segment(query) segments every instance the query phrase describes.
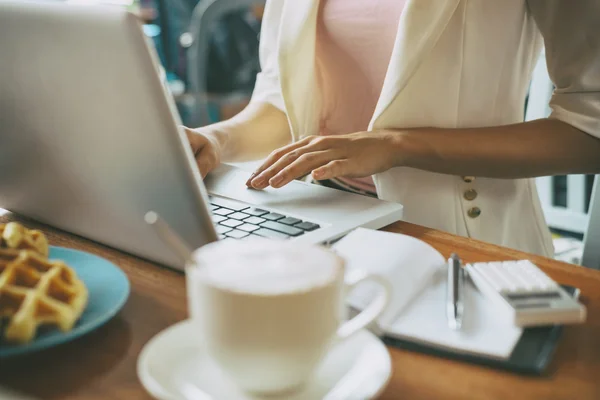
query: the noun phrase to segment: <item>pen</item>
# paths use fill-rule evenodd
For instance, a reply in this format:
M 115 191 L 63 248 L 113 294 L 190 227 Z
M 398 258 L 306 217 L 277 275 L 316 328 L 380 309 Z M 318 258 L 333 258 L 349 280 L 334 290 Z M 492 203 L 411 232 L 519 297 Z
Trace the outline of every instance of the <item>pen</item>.
M 456 254 L 452 254 L 448 260 L 447 295 L 446 306 L 448 326 L 453 330 L 458 330 L 461 328 L 464 308 L 464 281 L 465 277 L 460 258 Z

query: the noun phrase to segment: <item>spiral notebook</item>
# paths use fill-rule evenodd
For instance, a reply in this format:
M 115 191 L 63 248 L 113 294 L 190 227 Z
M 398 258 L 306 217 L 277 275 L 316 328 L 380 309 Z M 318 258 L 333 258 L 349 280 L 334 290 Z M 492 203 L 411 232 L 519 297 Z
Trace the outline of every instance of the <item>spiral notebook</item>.
M 453 331 L 448 326 L 445 312 L 446 278 L 446 260 L 436 249 L 415 238 L 404 235 L 359 228 L 348 235 L 333 246 L 333 250 L 346 259 L 348 270 L 365 270 L 385 276 L 392 283 L 393 292 L 390 305 L 378 321 L 376 329 L 388 344 L 439 356 L 463 360 L 520 372 L 539 373 L 546 367 L 556 346 L 561 330 L 559 326 L 530 329 L 521 329 L 497 315 L 493 304 L 470 283 L 466 284 L 463 328 L 459 331 Z M 361 310 L 372 299 L 378 289 L 375 284 L 365 283 L 357 288 L 348 299 L 351 309 Z

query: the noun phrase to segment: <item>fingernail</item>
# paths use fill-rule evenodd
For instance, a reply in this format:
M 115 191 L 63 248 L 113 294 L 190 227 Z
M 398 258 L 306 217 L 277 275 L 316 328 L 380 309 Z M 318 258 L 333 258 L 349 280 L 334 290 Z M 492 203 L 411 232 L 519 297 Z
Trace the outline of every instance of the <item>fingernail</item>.
M 274 187 L 278 185 L 283 182 L 283 177 L 278 175 L 277 175 L 269 181 L 270 185 Z
M 322 177 L 324 173 L 322 170 L 315 170 L 317 171 L 313 171 L 313 176 L 316 178 Z
M 250 176 L 246 183 L 246 186 L 251 186 L 251 183 L 253 179 L 257 174 L 256 172 L 253 172 Z
M 260 189 L 264 187 L 266 183 L 265 178 L 261 177 L 256 177 L 251 183 L 252 186 L 257 189 Z

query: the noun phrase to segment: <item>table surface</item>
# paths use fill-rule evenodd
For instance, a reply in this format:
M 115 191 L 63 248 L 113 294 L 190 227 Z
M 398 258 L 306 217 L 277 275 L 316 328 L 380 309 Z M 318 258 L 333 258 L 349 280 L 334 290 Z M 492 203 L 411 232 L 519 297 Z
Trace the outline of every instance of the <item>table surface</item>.
M 70 343 L 27 356 L 20 357 L 0 365 L 0 385 L 43 399 L 149 399 L 136 375 L 136 360 L 144 344 L 163 329 L 186 318 L 185 286 L 183 274 L 46 226 L 42 226 L 13 214 L 0 215 L 0 222 L 16 221 L 44 230 L 51 244 L 79 249 L 102 256 L 120 266 L 130 279 L 132 286 L 131 296 L 123 309 L 115 318 L 99 329 Z M 579 287 L 588 310 L 588 317 L 585 324 L 566 327 L 552 363 L 546 375 L 542 377 L 524 376 L 393 348 L 389 349 L 393 362 L 393 376 L 381 399 L 505 399 L 514 397 L 542 399 L 600 399 L 600 272 L 539 257 L 399 221 L 385 230 L 406 234 L 427 242 L 447 257 L 454 250 L 467 262 L 529 258 L 560 283 Z

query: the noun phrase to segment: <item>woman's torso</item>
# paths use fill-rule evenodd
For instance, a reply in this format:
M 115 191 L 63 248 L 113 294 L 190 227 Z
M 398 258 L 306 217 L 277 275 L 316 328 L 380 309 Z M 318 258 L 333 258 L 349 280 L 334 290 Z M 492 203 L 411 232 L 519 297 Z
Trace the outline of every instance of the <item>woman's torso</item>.
M 392 55 L 387 64 L 388 71 L 367 130 L 408 128 L 428 126 L 450 128 L 495 126 L 522 122 L 524 117 L 524 101 L 542 42 L 540 34 L 524 0 L 514 0 L 503 2 L 475 2 L 463 0 L 426 1 L 409 0 L 402 12 Z M 428 172 L 401 166 L 373 176 L 380 199 L 403 203 L 405 220 L 445 231 L 547 256 L 553 255 L 552 242 L 545 222 L 533 179 L 521 180 L 481 178 L 466 181 L 462 177 Z M 288 115 L 293 137 L 297 140 L 318 131 L 327 102 L 320 89 L 317 57 L 318 7 L 321 0 L 309 0 L 305 2 L 285 1 L 271 3 L 271 20 L 282 24 L 271 45 L 277 60 L 277 80 L 266 74 L 257 97 L 268 96 Z M 280 100 L 272 94 L 280 90 Z M 475 197 L 466 194 L 476 191 Z M 285 51 L 288 46 L 295 51 Z
M 397 32 L 399 19 L 406 0 L 321 0 L 317 24 L 315 60 L 322 97 L 322 111 L 320 117 L 320 135 L 334 135 L 345 134 L 367 130 L 381 92 Z M 364 178 L 338 178 L 344 185 L 375 194 L 376 190 L 371 177 Z

